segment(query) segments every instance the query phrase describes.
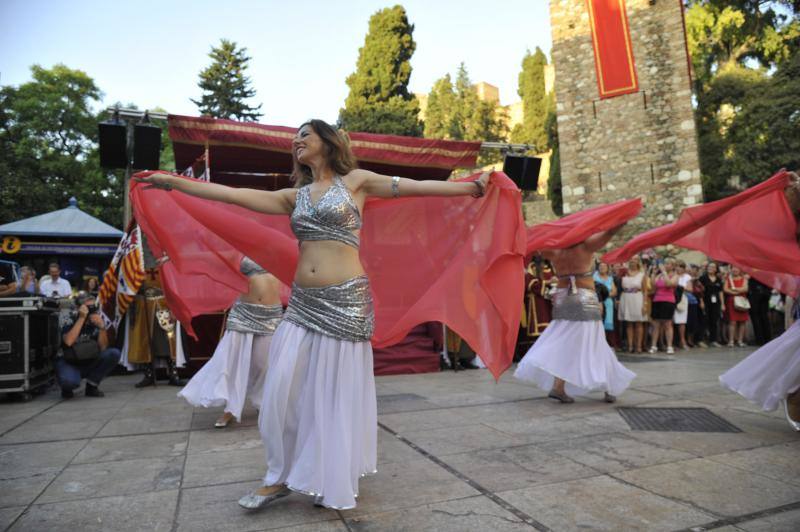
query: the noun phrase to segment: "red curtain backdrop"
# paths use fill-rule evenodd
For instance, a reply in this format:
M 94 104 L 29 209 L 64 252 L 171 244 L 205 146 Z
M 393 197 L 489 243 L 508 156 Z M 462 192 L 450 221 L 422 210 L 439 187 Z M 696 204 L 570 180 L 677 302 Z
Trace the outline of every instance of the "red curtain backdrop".
M 639 235 L 623 246 L 604 255 L 603 260 L 610 263 L 621 263 L 641 251 L 655 246 L 673 243 L 678 246 L 703 252 L 713 259 L 737 265 L 757 279 L 781 291 L 796 296 L 800 295 L 800 248 L 796 240 L 797 223 L 785 198 L 784 190 L 789 183 L 788 173 L 782 170 L 769 179 L 736 195 L 713 202 L 684 209 L 676 222 L 653 229 Z
M 599 94 L 601 99 L 637 92 L 639 88 L 626 11 L 625 0 L 586 0 L 587 8 L 589 14 Z
M 538 251 L 553 249 L 565 249 L 584 241 L 593 234 L 610 229 L 628 221 L 638 215 L 642 208 L 642 203 L 639 198 L 625 200 L 584 210 L 564 217 L 555 221 L 538 224 L 527 228 L 526 251 L 527 258 Z
M 503 173 L 494 173 L 486 195 L 479 200 L 468 196 L 452 198 L 433 197 L 386 200 L 370 199 L 364 207 L 364 223 L 361 233 L 361 260 L 370 278 L 375 303 L 376 327 L 372 342 L 375 347 L 390 346 L 402 340 L 414 326 L 428 321 L 444 322 L 476 350 L 496 378 L 511 364 L 520 320 L 524 275 L 525 231 L 519 190 Z M 150 189 L 132 180 L 131 197 L 136 217 L 156 254 L 170 256 L 162 268 L 165 293 L 172 310 L 189 331 L 192 316 L 227 308 L 248 284 L 238 270 L 242 253 L 253 259 L 290 286 L 298 257 L 298 245 L 288 227 L 288 216 L 260 215 L 243 209 L 177 193 Z

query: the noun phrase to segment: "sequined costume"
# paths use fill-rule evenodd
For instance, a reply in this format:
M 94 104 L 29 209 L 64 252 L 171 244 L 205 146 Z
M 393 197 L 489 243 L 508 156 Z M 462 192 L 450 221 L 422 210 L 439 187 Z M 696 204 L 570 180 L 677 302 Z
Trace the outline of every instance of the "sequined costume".
M 595 290 L 577 287 L 575 279 L 586 274 L 568 276 L 571 286 L 557 289 L 553 297 L 553 320 L 520 362 L 514 374 L 519 379 L 531 382 L 547 392 L 552 389 L 555 377 L 566 381 L 565 390 L 568 395 L 583 395 L 595 391 L 602 391 L 617 396 L 628 387 L 635 374 L 620 364 L 606 340 L 602 320 L 602 309 Z
M 270 341 L 280 322 L 283 312 L 282 305 L 264 305 L 237 300 L 229 311 L 226 322 L 226 331 L 211 358 L 178 394 L 194 406 L 211 407 L 222 406 L 237 419 L 241 421 L 241 415 L 247 398 L 255 408 L 260 408 L 266 374 Z M 248 277 L 268 273 L 246 256 L 240 263 L 240 271 Z
M 321 287 L 302 287 L 294 284 L 286 313 L 273 338 L 270 353 L 270 364 L 259 420 L 259 425 L 266 450 L 267 471 L 264 480 L 265 485 L 283 484 L 295 491 L 315 496 L 317 503 L 330 508 L 346 509 L 355 507 L 359 477 L 376 471 L 377 409 L 370 339 L 374 329 L 373 303 L 367 276 L 359 276 L 337 284 Z M 340 177 L 335 177 L 332 184 L 315 203 L 311 201 L 309 185 L 297 191 L 296 204 L 290 220 L 292 229 L 299 241 L 336 241 L 358 249 L 360 242 L 356 231 L 361 228 L 361 217 L 356 204 Z

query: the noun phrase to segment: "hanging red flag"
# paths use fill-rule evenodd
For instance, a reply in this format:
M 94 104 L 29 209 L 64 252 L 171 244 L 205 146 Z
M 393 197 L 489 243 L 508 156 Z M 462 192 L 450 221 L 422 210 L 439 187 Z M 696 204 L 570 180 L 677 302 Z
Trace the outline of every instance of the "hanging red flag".
M 637 92 L 639 88 L 625 4 L 625 0 L 586 0 L 589 14 L 599 93 L 601 99 L 611 98 L 617 96 Z

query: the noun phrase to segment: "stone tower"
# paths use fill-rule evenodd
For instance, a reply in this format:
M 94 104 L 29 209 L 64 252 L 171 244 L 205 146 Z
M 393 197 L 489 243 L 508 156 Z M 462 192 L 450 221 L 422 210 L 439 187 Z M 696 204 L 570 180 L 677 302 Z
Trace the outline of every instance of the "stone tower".
M 683 207 L 703 202 L 690 86 L 690 74 L 681 0 L 620 0 L 616 6 L 625 10 L 638 88 L 636 92 L 601 99 L 598 85 L 588 0 L 550 0 L 550 11 L 552 32 L 563 199 L 565 213 L 625 198 L 641 197 L 646 205 L 641 215 L 627 226 L 623 237 L 675 220 Z

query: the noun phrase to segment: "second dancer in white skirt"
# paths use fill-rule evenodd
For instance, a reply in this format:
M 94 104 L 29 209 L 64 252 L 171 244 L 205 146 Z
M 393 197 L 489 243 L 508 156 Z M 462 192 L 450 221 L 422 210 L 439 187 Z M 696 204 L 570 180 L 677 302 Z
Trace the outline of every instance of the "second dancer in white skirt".
M 250 259 L 244 256 L 240 265 L 240 271 L 248 277 L 249 289 L 230 309 L 226 322 L 226 331 L 211 358 L 178 394 L 194 406 L 209 407 L 224 406 L 224 413 L 215 423 L 215 427 L 224 428 L 234 419 L 241 421 L 242 412 L 247 398 L 255 408 L 260 408 L 266 373 L 270 342 L 283 314 L 279 295 L 280 285 L 279 281 Z
M 607 243 L 620 227 L 593 235 L 584 242 L 567 249 L 546 251 L 542 254 L 551 261 L 559 279 L 558 289 L 553 298 L 553 315 L 549 325 L 520 362 L 514 374 L 519 379 L 530 382 L 549 393 L 549 397 L 565 403 L 574 403 L 573 395 L 583 395 L 596 391 L 605 392 L 605 401 L 612 402 L 628 387 L 635 375 L 621 364 L 607 342 L 603 325 L 603 311 L 594 287 L 592 266 L 593 254 Z
M 740 395 L 759 406 L 765 411 L 775 411 L 782 402 L 785 416 L 791 428 L 800 432 L 800 319 L 781 335 L 757 350 L 718 378 L 722 386 Z

